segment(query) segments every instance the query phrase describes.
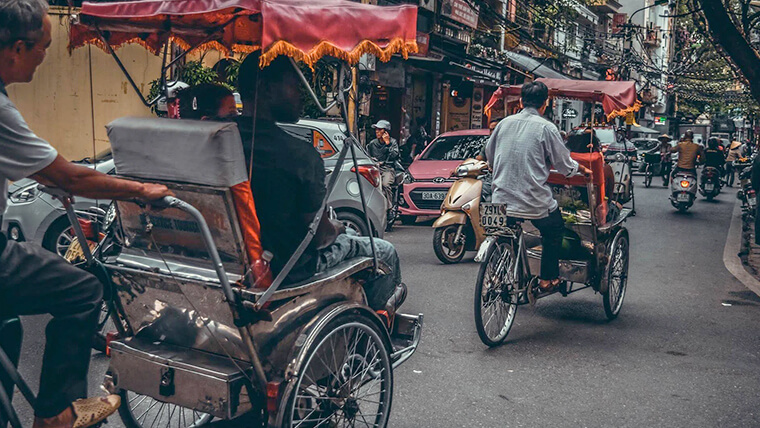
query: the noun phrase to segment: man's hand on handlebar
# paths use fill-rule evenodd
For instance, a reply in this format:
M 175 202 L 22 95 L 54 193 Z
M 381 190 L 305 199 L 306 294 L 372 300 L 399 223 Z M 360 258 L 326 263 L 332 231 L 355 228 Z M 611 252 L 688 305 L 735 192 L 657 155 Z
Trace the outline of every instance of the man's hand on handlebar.
M 141 191 L 140 199 L 142 199 L 146 202 L 156 201 L 163 198 L 167 196 L 174 196 L 173 192 L 172 192 L 164 185 L 148 183 L 143 183 L 142 193 Z

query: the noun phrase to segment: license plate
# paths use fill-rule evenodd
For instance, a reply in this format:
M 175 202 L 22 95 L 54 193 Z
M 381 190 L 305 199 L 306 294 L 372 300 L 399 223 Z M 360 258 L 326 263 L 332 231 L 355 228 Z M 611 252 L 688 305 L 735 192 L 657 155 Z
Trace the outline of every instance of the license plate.
M 690 198 L 688 193 L 680 193 L 677 197 L 677 201 L 680 202 L 688 202 Z
M 706 191 L 710 191 L 714 190 L 714 184 L 707 184 L 705 185 L 705 189 Z
M 424 191 L 423 191 L 421 195 L 422 199 L 423 200 L 427 200 L 442 201 L 445 199 L 447 192 Z
M 481 218 L 480 219 L 482 228 L 502 228 L 507 227 L 507 209 L 505 204 L 482 203 L 480 209 Z

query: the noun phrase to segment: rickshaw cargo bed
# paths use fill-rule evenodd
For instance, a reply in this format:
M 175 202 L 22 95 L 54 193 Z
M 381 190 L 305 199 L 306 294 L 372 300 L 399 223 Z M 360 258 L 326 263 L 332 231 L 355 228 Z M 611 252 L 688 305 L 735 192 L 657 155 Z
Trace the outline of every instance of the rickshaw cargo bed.
M 245 387 L 246 376 L 251 377 L 250 364 L 215 355 L 163 343 L 131 338 L 110 343 L 111 354 L 110 369 L 113 385 L 116 390 L 123 389 L 151 397 L 157 400 L 206 413 L 222 419 L 230 419 L 251 410 L 248 392 Z

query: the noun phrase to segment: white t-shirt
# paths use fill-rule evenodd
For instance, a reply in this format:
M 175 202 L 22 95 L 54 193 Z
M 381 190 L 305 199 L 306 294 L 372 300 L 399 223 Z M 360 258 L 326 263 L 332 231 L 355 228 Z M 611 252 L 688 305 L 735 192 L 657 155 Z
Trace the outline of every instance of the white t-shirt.
M 15 181 L 31 176 L 50 165 L 56 158 L 58 153 L 48 142 L 40 138 L 30 130 L 27 124 L 18 110 L 9 98 L 1 81 L 0 84 L 0 193 L 0 217 L 5 211 L 7 206 L 8 186 L 8 180 Z

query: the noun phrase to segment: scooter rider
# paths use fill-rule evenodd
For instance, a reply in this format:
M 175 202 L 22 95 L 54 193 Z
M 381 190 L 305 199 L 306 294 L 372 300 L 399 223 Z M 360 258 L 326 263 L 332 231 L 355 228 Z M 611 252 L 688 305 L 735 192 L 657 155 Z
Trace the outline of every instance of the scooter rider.
M 699 160 L 704 154 L 703 146 L 693 142 L 693 130 L 687 130 L 684 135 L 683 140 L 676 145 L 676 146 L 669 149 L 669 153 L 678 153 L 678 159 L 676 167 L 671 176 L 675 176 L 679 172 L 691 172 L 696 178 L 696 166 Z
M 94 276 L 68 263 L 62 258 L 35 245 L 8 241 L 0 232 L 0 320 L 22 315 L 49 314 L 53 317 L 47 325 L 39 392 L 36 402 L 34 427 L 82 427 L 94 425 L 115 411 L 121 403 L 117 395 L 87 399 L 87 379 L 92 341 L 100 314 L 103 291 L 102 285 Z M 5 85 L 30 82 L 36 69 L 43 61 L 51 40 L 51 21 L 47 13 L 47 2 L 40 0 L 4 0 L 0 4 L 0 194 L 0 215 L 6 210 L 8 181 L 31 177 L 43 184 L 58 187 L 72 194 L 99 199 L 125 199 L 140 198 L 148 201 L 158 199 L 171 194 L 165 186 L 121 180 L 66 161 L 49 143 L 33 133 L 7 94 Z
M 570 176 L 580 171 L 585 174 L 591 174 L 589 170 L 572 159 L 556 126 L 542 116 L 548 105 L 548 87 L 540 81 L 524 84 L 521 91 L 522 112 L 504 119 L 497 125 L 486 146 L 486 157 L 493 170 L 493 203 L 506 204 L 508 216 L 530 220 L 541 232 L 543 250 L 542 255 L 539 287 L 543 290 L 549 290 L 559 285 L 559 254 L 564 224 L 558 205 L 547 182 L 552 167 L 561 173 Z
M 380 120 L 372 126 L 376 133 L 376 138 L 372 140 L 368 143 L 367 148 L 369 155 L 377 161 L 380 165 L 382 185 L 384 194 L 386 198 L 386 209 L 391 209 L 393 205 L 393 189 L 392 187 L 395 183 L 397 170 L 400 165 L 396 165 L 400 157 L 399 147 L 397 140 L 390 136 L 391 124 L 386 120 Z
M 704 165 L 709 167 L 713 167 L 717 169 L 721 178 L 723 175 L 723 171 L 724 161 L 723 152 L 719 148 L 719 140 L 714 137 L 709 138 L 707 143 L 708 147 L 704 152 Z

